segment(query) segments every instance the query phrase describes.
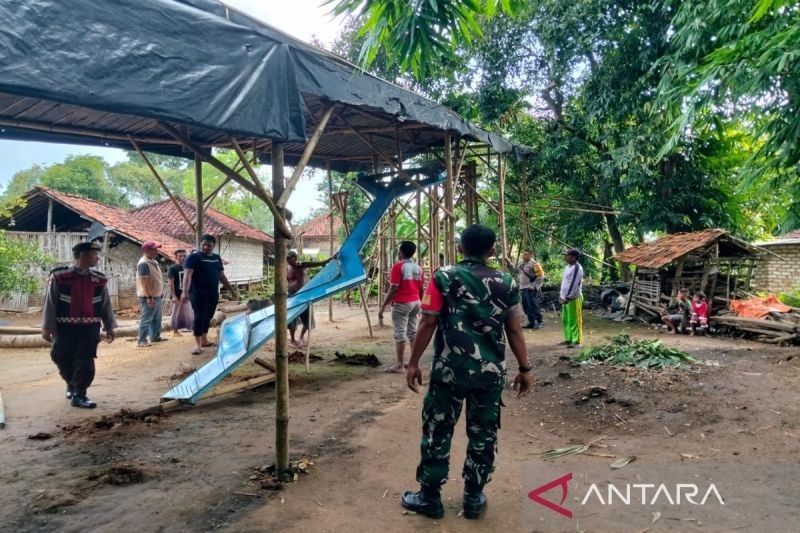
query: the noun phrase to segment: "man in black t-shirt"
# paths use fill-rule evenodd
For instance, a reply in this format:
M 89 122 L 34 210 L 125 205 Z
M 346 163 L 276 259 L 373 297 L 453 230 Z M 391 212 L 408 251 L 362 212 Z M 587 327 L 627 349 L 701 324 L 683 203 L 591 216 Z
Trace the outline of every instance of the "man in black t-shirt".
M 207 234 L 202 237 L 199 251 L 193 251 L 186 259 L 184 263 L 184 276 L 181 300 L 190 299 L 194 314 L 193 332 L 197 345 L 191 354 L 200 355 L 203 347 L 214 346 L 208 341 L 207 334 L 219 300 L 219 282 L 235 297 L 236 293 L 225 275 L 223 263 L 221 257 L 213 252 L 216 242 L 216 237 Z

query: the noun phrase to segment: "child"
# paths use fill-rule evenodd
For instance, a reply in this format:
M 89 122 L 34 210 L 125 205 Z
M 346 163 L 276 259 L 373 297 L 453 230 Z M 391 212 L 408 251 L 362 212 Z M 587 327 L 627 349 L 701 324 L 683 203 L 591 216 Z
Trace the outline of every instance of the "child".
M 699 291 L 694 294 L 691 306 L 691 316 L 690 321 L 691 331 L 691 335 L 694 335 L 698 324 L 700 325 L 701 331 L 705 335 L 708 331 L 708 306 L 704 292 Z

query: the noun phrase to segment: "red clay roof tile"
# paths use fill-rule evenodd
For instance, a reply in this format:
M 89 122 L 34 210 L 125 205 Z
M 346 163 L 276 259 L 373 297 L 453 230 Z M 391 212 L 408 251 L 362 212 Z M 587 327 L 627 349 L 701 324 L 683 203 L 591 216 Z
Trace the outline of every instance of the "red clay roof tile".
M 166 200 L 154 204 L 135 209 L 130 213 L 135 219 L 159 228 L 162 232 L 175 236 L 189 235 L 193 234 L 193 230 L 188 226 L 171 200 Z M 205 211 L 204 232 L 216 235 L 229 235 L 256 240 L 266 243 L 274 243 L 274 239 L 264 232 L 231 217 L 209 206 Z M 196 219 L 196 211 L 194 202 L 182 197 L 175 198 L 190 221 Z
M 172 261 L 176 250 L 183 249 L 188 251 L 192 249 L 191 245 L 171 236 L 148 224 L 132 219 L 130 213 L 124 209 L 107 205 L 97 201 L 78 196 L 57 191 L 44 186 L 37 186 L 35 189 L 89 219 L 94 220 L 110 228 L 115 232 L 139 244 L 149 241 L 156 241 L 162 244 L 159 254 Z

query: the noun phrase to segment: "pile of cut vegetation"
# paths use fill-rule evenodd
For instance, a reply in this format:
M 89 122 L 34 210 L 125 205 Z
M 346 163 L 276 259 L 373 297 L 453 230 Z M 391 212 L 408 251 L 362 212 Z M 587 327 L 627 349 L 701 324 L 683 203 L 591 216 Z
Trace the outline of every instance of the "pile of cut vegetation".
M 601 363 L 616 366 L 633 366 L 639 368 L 660 369 L 666 367 L 677 367 L 683 364 L 700 364 L 697 359 L 677 349 L 665 347 L 660 340 L 633 339 L 627 334 L 620 334 L 609 338 L 608 343 L 583 349 L 574 359 L 582 363 Z

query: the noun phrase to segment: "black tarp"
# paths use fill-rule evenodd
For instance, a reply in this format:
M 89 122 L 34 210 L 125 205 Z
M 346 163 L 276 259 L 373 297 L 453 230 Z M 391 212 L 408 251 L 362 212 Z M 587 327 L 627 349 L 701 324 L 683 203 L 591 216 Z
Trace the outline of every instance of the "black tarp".
M 186 154 L 158 128 L 157 119 L 194 127 L 193 138 L 206 145 L 220 143 L 227 134 L 303 144 L 308 132 L 308 102 L 339 103 L 366 109 L 396 123 L 419 123 L 430 127 L 428 135 L 419 135 L 415 148 L 443 143 L 434 130 L 448 131 L 492 146 L 496 152 L 521 154 L 526 150 L 472 125 L 446 107 L 363 72 L 338 57 L 294 39 L 269 26 L 211 0 L 6 0 L 0 1 L 0 118 L 5 122 L 0 137 L 90 143 L 98 141 L 79 132 L 82 127 L 113 133 L 106 145 L 124 146 L 127 133 L 155 139 L 144 147 L 164 153 Z M 336 159 L 337 151 L 348 158 L 358 156 L 341 144 L 330 143 L 326 158 Z M 139 116 L 151 119 L 149 124 L 136 121 Z M 62 129 L 47 129 L 48 124 L 62 125 Z M 106 113 L 88 113 L 76 106 Z M 74 106 L 48 106 L 52 102 Z M 337 169 L 351 164 L 342 162 Z
M 184 4 L 166 0 L 2 0 L 0 8 L 0 91 L 18 95 L 40 98 L 118 113 L 170 121 L 241 135 L 300 141 L 305 140 L 305 122 L 302 99 L 297 86 L 289 48 L 250 29 Z

